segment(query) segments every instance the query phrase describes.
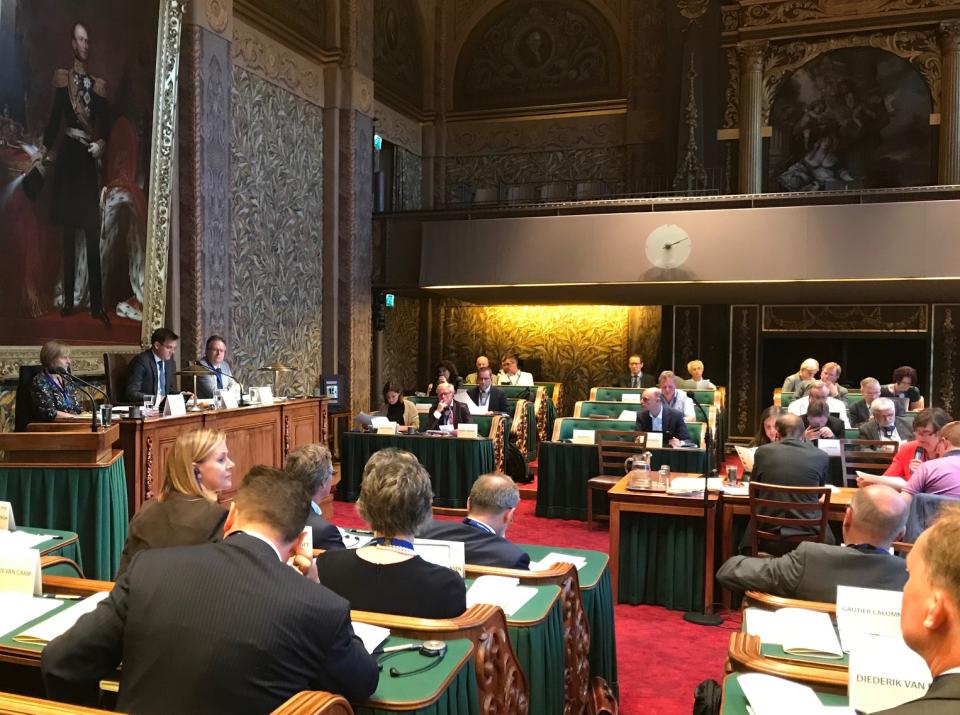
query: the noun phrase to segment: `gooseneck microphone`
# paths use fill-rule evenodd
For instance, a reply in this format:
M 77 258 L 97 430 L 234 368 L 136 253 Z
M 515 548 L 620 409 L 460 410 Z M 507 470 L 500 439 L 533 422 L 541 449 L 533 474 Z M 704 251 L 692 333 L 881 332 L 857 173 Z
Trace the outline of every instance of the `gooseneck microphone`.
M 242 383 L 232 375 L 227 375 L 219 372 L 198 360 L 191 363 L 191 364 L 196 367 L 202 368 L 212 375 L 215 376 L 219 375 L 223 378 L 228 378 L 238 385 L 240 388 L 240 398 L 238 404 L 240 406 L 245 406 L 246 404 L 244 398 L 245 389 Z

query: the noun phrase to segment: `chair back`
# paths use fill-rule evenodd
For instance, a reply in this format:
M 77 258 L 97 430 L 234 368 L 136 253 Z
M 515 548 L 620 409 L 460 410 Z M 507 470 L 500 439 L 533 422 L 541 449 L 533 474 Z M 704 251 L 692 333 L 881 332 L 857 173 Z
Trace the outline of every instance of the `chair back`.
M 125 402 L 125 385 L 128 366 L 133 356 L 128 354 L 114 353 L 103 353 L 104 371 L 107 389 L 107 393 L 111 403 L 115 405 Z
M 80 578 L 85 578 L 82 570 L 76 562 L 66 557 L 53 555 L 41 556 L 41 571 L 43 576 L 60 576 Z
M 15 432 L 21 432 L 26 431 L 28 423 L 39 420 L 35 407 L 31 391 L 31 385 L 34 377 L 45 369 L 41 365 L 20 365 L 15 401 L 15 409 L 14 413 L 15 423 Z
M 892 462 L 899 447 L 899 442 L 884 440 L 846 439 L 841 441 L 841 472 L 844 486 L 856 487 L 857 470 L 877 475 L 882 474 Z
M 913 494 L 910 504 L 903 541 L 911 544 L 915 543 L 920 534 L 934 522 L 937 517 L 942 506 L 946 503 L 960 503 L 960 499 L 954 496 L 921 493 Z
M 752 544 L 752 554 L 757 557 L 761 552 L 761 544 L 779 542 L 796 545 L 804 541 L 825 542 L 828 525 L 828 512 L 831 494 L 831 487 L 797 487 L 751 482 L 749 486 L 749 497 L 751 520 L 753 525 Z
M 600 474 L 621 476 L 626 473 L 624 463 L 626 459 L 639 457 L 646 450 L 647 434 L 643 432 L 616 430 L 597 430 L 595 434 L 595 442 L 599 447 Z

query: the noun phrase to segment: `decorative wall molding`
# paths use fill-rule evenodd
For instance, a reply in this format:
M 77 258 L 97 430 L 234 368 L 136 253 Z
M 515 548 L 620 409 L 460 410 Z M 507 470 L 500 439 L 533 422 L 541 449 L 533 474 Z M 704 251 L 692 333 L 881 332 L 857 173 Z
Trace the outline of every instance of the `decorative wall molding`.
M 373 103 L 372 113 L 375 120 L 375 131 L 385 139 L 417 155 L 422 157 L 422 131 L 420 122 L 397 111 L 385 104 L 375 99 Z
M 942 408 L 950 414 L 956 416 L 960 411 L 960 352 L 960 304 L 934 304 L 932 308 L 933 316 L 931 331 L 931 354 L 932 404 Z
M 731 305 L 730 310 L 730 367 L 728 399 L 728 409 L 730 413 L 729 427 L 729 435 L 733 438 L 747 439 L 753 436 L 757 420 L 757 410 L 760 372 L 759 367 L 759 347 L 760 305 Z
M 328 46 L 327 35 L 327 23 L 336 17 L 335 13 L 328 13 L 326 8 L 335 4 L 330 0 L 232 0 L 235 18 L 269 35 L 284 46 L 292 48 L 318 64 L 337 63 L 343 56 L 339 48 Z
M 605 114 L 594 116 L 572 117 L 559 119 L 547 116 L 540 119 L 488 122 L 479 121 L 447 123 L 447 156 L 465 156 L 495 153 L 501 154 L 567 150 L 577 148 L 619 146 L 623 144 L 626 119 L 625 114 Z
M 324 87 L 322 69 L 316 62 L 288 49 L 278 41 L 240 20 L 235 18 L 231 57 L 233 64 L 246 70 L 318 106 L 324 106 Z
M 371 77 L 355 69 L 349 72 L 348 78 L 350 89 L 350 94 L 351 102 L 350 107 L 372 118 L 374 110 L 374 82 Z
M 760 28 L 781 25 L 789 25 L 807 22 L 849 18 L 861 21 L 864 16 L 871 16 L 877 19 L 892 20 L 895 16 L 960 6 L 957 0 L 768 0 L 764 2 L 741 2 L 739 6 L 726 6 L 725 14 L 733 17 L 740 28 Z M 728 27 L 728 21 L 724 21 L 724 30 L 737 29 Z
M 873 332 L 926 333 L 930 326 L 928 305 L 923 304 L 905 304 L 901 305 L 763 305 L 762 330 L 766 332 L 826 332 L 869 333 Z

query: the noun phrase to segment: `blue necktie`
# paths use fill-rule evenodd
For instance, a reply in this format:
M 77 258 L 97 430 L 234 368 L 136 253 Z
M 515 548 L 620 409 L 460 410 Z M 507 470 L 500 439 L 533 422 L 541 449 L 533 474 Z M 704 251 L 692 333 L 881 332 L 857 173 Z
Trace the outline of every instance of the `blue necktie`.
M 222 371 L 221 368 L 215 368 L 216 377 L 217 381 L 217 385 L 218 389 L 223 389 Z
M 158 375 L 158 394 L 162 396 L 166 394 L 165 385 L 164 365 L 162 361 L 157 361 Z

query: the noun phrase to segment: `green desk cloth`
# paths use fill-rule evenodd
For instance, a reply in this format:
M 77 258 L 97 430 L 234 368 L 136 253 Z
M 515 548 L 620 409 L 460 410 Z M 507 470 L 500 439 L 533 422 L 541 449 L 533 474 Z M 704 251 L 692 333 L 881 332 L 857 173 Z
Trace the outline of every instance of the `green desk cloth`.
M 439 665 L 424 672 L 406 677 L 392 677 L 388 675 L 389 668 L 394 667 L 403 672 L 414 670 L 428 664 L 427 658 L 416 651 L 402 652 L 386 659 L 376 691 L 364 705 L 354 705 L 354 712 L 358 715 L 384 715 L 401 709 L 396 704 L 409 704 L 430 699 L 436 695 L 453 668 L 471 648 L 471 641 L 464 639 L 446 641 L 447 654 Z M 436 700 L 429 704 L 415 709 L 403 709 L 404 712 L 422 715 L 477 715 L 480 711 L 479 699 L 474 661 L 470 655 Z M 390 637 L 384 645 L 391 646 L 420 641 L 403 638 Z M 388 709 L 377 706 L 388 702 L 392 706 Z
M 462 439 L 451 437 L 405 436 L 379 435 L 371 433 L 346 432 L 341 435 L 341 479 L 335 495 L 338 500 L 355 501 L 359 495 L 363 468 L 372 453 L 388 447 L 394 447 L 412 452 L 429 472 L 434 492 L 434 505 L 439 507 L 464 508 L 473 482 L 481 475 L 494 471 L 493 443 L 488 439 Z
M 600 473 L 598 446 L 584 445 L 551 441 L 539 444 L 539 452 L 536 515 L 541 517 L 586 520 L 586 493 L 588 480 Z M 652 449 L 652 468 L 657 469 L 667 463 L 673 472 L 691 472 L 701 474 L 705 471 L 707 460 L 706 452 L 701 449 Z M 598 493 L 594 495 L 594 508 L 597 513 L 607 513 L 607 501 L 605 495 Z
M 586 565 L 578 571 L 583 606 L 590 628 L 590 651 L 589 656 L 591 677 L 600 676 L 604 678 L 615 694 L 619 697 L 613 603 L 608 554 L 599 551 L 535 545 L 519 544 L 522 549 L 531 556 L 531 560 L 538 561 L 551 552 L 566 553 L 586 558 Z
M 52 529 L 48 529 L 20 526 L 17 530 L 33 534 L 47 534 L 60 538 L 49 539 L 39 544 L 35 547 L 39 550 L 42 557 L 47 555 L 64 557 L 79 563 L 80 556 L 79 541 L 75 532 Z M 63 541 L 72 542 L 64 545 Z
M 108 467 L 0 467 L 0 500 L 12 502 L 19 522 L 25 526 L 73 531 L 79 535 L 79 545 L 75 559 L 88 579 L 113 580 L 127 533 L 127 497 L 123 457 L 117 457 Z
M 703 601 L 703 558 L 704 546 L 702 517 L 692 517 L 632 512 L 620 512 L 620 564 L 618 601 L 631 604 L 652 604 L 683 611 L 701 610 Z
M 740 673 L 734 673 L 725 677 L 723 683 L 723 706 L 721 710 L 721 715 L 745 715 L 747 711 L 747 701 L 738 681 Z M 818 698 L 824 706 L 848 706 L 848 696 L 835 694 L 815 692 Z

